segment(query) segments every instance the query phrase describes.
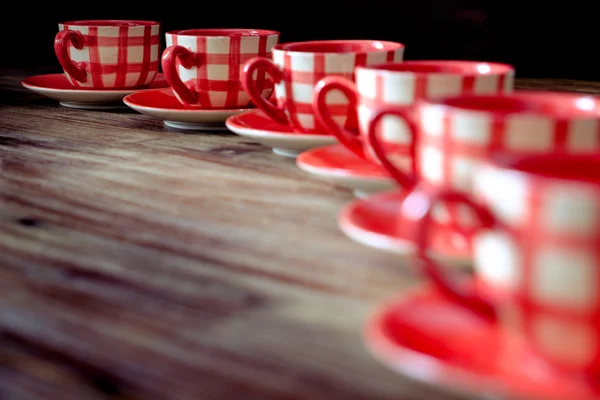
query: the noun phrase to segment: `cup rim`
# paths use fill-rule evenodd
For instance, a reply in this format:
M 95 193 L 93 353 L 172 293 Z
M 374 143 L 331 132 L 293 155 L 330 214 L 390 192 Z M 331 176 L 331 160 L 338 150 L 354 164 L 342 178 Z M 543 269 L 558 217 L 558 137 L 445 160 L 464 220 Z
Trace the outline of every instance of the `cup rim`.
M 138 26 L 153 26 L 160 25 L 160 22 L 148 20 L 124 20 L 102 19 L 96 20 L 73 20 L 59 23 L 61 25 L 76 26 L 103 27 L 118 27 L 124 25 L 135 27 Z
M 472 77 L 481 76 L 515 74 L 515 67 L 506 63 L 482 61 L 462 60 L 405 60 L 407 61 L 387 62 L 369 66 L 358 66 L 357 70 L 373 72 L 379 74 L 401 75 L 406 74 L 421 76 L 440 75 L 456 75 Z
M 337 55 L 348 54 L 363 54 L 376 53 L 384 51 L 391 51 L 405 48 L 406 47 L 403 43 L 383 40 L 355 39 L 340 39 L 336 40 L 321 40 L 279 43 L 273 47 L 273 51 L 283 51 L 287 53 L 298 54 L 312 54 L 316 53 L 321 54 Z M 360 48 L 355 51 L 339 51 L 315 50 L 315 48 L 331 46 L 342 46 L 345 45 L 356 46 Z M 377 48 L 378 44 L 381 48 Z
M 276 35 L 280 35 L 279 31 L 264 29 L 242 28 L 193 28 L 189 29 L 170 30 L 165 34 L 169 35 L 201 37 L 219 38 L 240 37 L 256 37 Z
M 490 156 L 487 162 L 488 166 L 505 173 L 522 176 L 527 179 L 561 181 L 573 183 L 579 183 L 596 186 L 600 187 L 600 154 L 590 153 L 554 153 L 532 154 L 522 154 L 518 155 L 502 151 L 498 151 Z
M 555 120 L 600 119 L 600 96 L 582 93 L 539 90 L 516 90 L 509 92 L 490 94 L 471 94 L 452 96 L 435 99 L 422 99 L 420 103 L 443 108 L 449 111 L 459 111 L 479 113 L 483 113 L 494 118 L 504 118 L 509 115 L 519 114 L 540 115 Z

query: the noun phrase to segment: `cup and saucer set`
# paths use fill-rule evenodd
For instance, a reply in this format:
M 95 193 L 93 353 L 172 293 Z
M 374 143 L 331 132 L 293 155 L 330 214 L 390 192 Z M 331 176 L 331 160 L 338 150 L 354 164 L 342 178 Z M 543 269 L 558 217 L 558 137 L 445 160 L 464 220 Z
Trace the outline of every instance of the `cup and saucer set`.
M 64 72 L 28 77 L 22 81 L 22 85 L 34 92 L 57 101 L 63 106 L 80 109 L 99 110 L 124 107 L 122 100 L 124 96 L 145 89 L 158 90 L 169 87 L 165 77 L 159 73 L 160 39 L 160 23 L 150 21 L 82 21 L 58 23 L 59 31 L 55 36 L 54 45 L 55 54 Z
M 160 51 L 159 23 L 144 21 L 73 21 L 59 25 L 54 49 L 65 74 L 25 78 L 23 85 L 68 107 L 93 109 L 113 107 L 120 102 L 171 127 L 204 130 L 223 128 L 269 147 L 274 153 L 290 158 L 309 176 L 351 189 L 355 195 L 336 215 L 340 231 L 358 244 L 399 255 L 422 275 L 425 283 L 380 304 L 365 323 L 363 333 L 365 349 L 395 372 L 446 390 L 483 398 L 535 400 L 550 399 L 600 400 L 600 99 L 585 94 L 514 90 L 514 67 L 496 62 L 449 60 L 404 60 L 404 44 L 377 40 L 331 40 L 279 43 L 279 32 L 260 29 L 191 29 L 166 32 L 167 49 Z

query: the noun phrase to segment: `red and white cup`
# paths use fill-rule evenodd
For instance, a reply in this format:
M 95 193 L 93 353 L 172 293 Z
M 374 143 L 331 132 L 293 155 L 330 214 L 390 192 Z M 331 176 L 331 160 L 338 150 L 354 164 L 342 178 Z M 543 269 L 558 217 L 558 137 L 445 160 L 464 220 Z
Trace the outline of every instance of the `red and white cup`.
M 408 196 L 402 208 L 406 216 L 419 222 L 417 235 L 419 266 L 432 283 L 451 301 L 498 325 L 507 338 L 506 352 L 511 352 L 525 345 L 561 372 L 584 374 L 597 378 L 600 370 L 600 154 L 591 150 L 589 155 L 562 152 L 534 155 L 492 156 L 474 173 L 474 195 L 448 188 L 434 190 L 420 187 Z M 431 213 L 437 203 L 458 202 L 470 208 L 478 218 L 480 224 L 474 240 L 475 276 L 471 285 L 461 285 L 429 257 L 428 244 Z
M 291 127 L 299 133 L 324 133 L 323 128 L 317 124 L 312 106 L 314 86 L 324 77 L 334 75 L 353 80 L 355 67 L 402 60 L 405 46 L 401 43 L 370 40 L 323 40 L 280 44 L 274 47 L 272 60 L 263 56 L 248 61 L 243 69 L 242 83 L 256 106 L 276 122 Z M 337 94 L 333 93 L 325 100 L 338 123 L 347 126 L 356 126 L 356 111 L 350 107 L 347 99 Z M 252 78 L 257 72 L 261 74 L 268 72 L 275 85 L 276 105 L 269 101 L 260 91 Z
M 396 107 L 410 114 L 419 100 L 475 93 L 484 94 L 507 93 L 513 90 L 515 69 L 511 66 L 505 64 L 469 61 L 425 60 L 357 67 L 355 71 L 356 82 L 337 76 L 324 78 L 317 84 L 313 104 L 315 114 L 328 133 L 335 135 L 342 144 L 362 159 L 376 163 L 381 163 L 367 140 L 369 123 L 376 110 L 382 107 Z M 405 123 L 412 123 L 413 119 L 386 118 L 377 130 L 383 139 L 387 159 L 397 168 L 410 173 L 414 171 L 414 160 L 412 147 L 415 142 L 413 131 Z M 325 100 L 332 90 L 339 90 L 347 97 L 350 104 L 358 113 L 358 131 L 347 129 L 337 123 L 332 109 L 328 107 Z
M 434 187 L 444 186 L 471 194 L 474 171 L 494 153 L 500 151 L 510 154 L 550 154 L 561 152 L 580 154 L 600 151 L 600 99 L 582 94 L 535 91 L 515 91 L 511 93 L 491 95 L 467 95 L 420 101 L 414 113 L 398 106 L 389 106 L 376 110 L 369 126 L 369 142 L 381 163 L 404 189 L 411 190 L 418 182 Z M 402 118 L 417 139 L 413 149 L 417 173 L 403 172 L 388 156 L 385 146 L 390 136 L 379 134 L 378 125 L 385 117 L 390 115 Z M 435 209 L 436 222 L 453 230 L 458 225 L 471 225 L 473 215 L 459 206 L 440 207 Z
M 272 49 L 278 42 L 280 34 L 276 31 L 259 29 L 189 29 L 166 32 L 166 48 L 162 56 L 162 67 L 165 77 L 179 101 L 186 106 L 210 109 L 228 109 L 252 107 L 250 96 L 245 92 L 240 80 L 240 74 L 245 62 L 255 57 L 270 57 Z M 252 76 L 252 81 L 263 96 L 269 97 L 273 91 L 273 84 L 266 79 L 264 73 L 259 73 Z
M 105 89 L 130 89 L 143 88 L 149 86 L 155 78 L 158 72 L 158 60 L 160 53 L 160 23 L 152 21 L 124 20 L 81 20 L 59 23 L 59 31 L 55 37 L 54 47 L 57 58 L 62 67 L 67 78 L 74 87 L 98 90 Z

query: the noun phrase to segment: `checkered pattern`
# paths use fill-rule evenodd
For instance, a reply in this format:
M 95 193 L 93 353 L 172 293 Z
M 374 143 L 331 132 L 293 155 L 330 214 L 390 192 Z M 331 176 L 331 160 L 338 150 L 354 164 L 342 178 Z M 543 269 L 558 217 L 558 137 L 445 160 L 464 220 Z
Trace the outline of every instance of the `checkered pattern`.
M 517 173 L 486 165 L 473 176 L 475 197 L 483 201 L 507 229 L 488 231 L 478 236 L 474 244 L 476 265 L 480 276 L 485 284 L 516 300 L 506 303 L 501 315 L 513 329 L 524 334 L 542 354 L 563 367 L 579 369 L 593 368 L 600 371 L 600 259 L 600 182 L 586 183 L 550 178 L 542 178 L 538 175 Z M 576 161 L 579 176 L 597 175 L 600 168 L 600 158 L 594 157 L 594 161 L 584 162 Z M 569 168 L 570 161 L 550 160 L 555 169 Z M 537 161 L 534 169 L 544 171 L 544 161 Z
M 183 46 L 193 53 L 196 64 L 187 70 L 178 62 L 178 71 L 183 84 L 197 94 L 198 103 L 193 105 L 205 108 L 244 108 L 252 105 L 249 95 L 244 90 L 240 80 L 240 76 L 244 63 L 248 60 L 255 57 L 271 57 L 272 48 L 278 43 L 279 33 L 227 36 L 205 36 L 167 33 L 166 38 L 167 46 Z M 258 72 L 255 76 L 258 88 L 262 88 L 262 95 L 268 98 L 272 94 L 273 84 L 265 78 L 265 74 Z M 175 93 L 178 98 L 183 102 L 179 95 Z
M 145 87 L 153 81 L 158 72 L 158 59 L 160 52 L 160 24 L 147 22 L 134 23 L 109 26 L 80 25 L 59 24 L 59 30 L 67 30 L 78 31 L 83 35 L 84 45 L 82 49 L 77 49 L 71 44 L 68 49 L 69 57 L 78 65 L 84 67 L 87 75 L 85 81 L 81 82 L 74 79 L 66 73 L 67 78 L 74 87 L 101 89 L 120 89 Z
M 514 169 L 485 164 L 473 175 L 473 192 L 479 208 L 488 208 L 486 214 L 492 214 L 497 223 L 484 225 L 489 228 L 479 232 L 474 239 L 474 261 L 480 292 L 493 300 L 501 323 L 508 333 L 525 339 L 544 357 L 563 369 L 600 373 L 600 224 L 600 157 L 596 154 L 588 156 L 571 156 L 564 154 L 538 157 L 525 157 L 516 163 Z M 419 252 L 422 258 L 428 251 L 422 246 Z M 420 231 L 420 241 L 426 237 L 427 231 Z M 435 200 L 446 200 L 454 195 L 446 196 Z M 447 288 L 443 282 L 441 289 Z
M 313 90 L 317 82 L 324 77 L 334 75 L 354 80 L 354 70 L 356 66 L 372 65 L 395 61 L 402 61 L 404 52 L 404 45 L 392 50 L 375 51 L 366 53 L 318 53 L 287 51 L 283 49 L 273 49 L 273 61 L 283 72 L 283 79 L 274 87 L 278 106 L 284 110 L 294 128 L 301 132 L 323 132 L 324 128 L 317 123 L 312 109 Z M 349 109 L 349 100 L 339 93 L 332 92 L 327 98 L 328 108 L 337 122 L 342 125 L 346 125 L 348 121 L 348 116 L 356 112 Z
M 387 70 L 364 68 L 356 68 L 356 88 L 358 95 L 358 109 L 359 128 L 365 148 L 364 155 L 373 162 L 380 162 L 370 145 L 367 137 L 371 118 L 378 108 L 390 106 L 402 108 L 413 106 L 418 99 L 434 99 L 449 96 L 471 94 L 491 94 L 512 92 L 514 84 L 514 69 L 507 65 L 472 62 L 408 61 L 401 64 L 405 70 Z M 380 141 L 391 164 L 401 171 L 412 174 L 412 136 L 406 123 L 400 119 L 391 116 L 383 119 L 376 129 L 376 136 Z M 428 67 L 449 67 L 458 63 L 457 70 L 452 73 L 432 72 L 412 72 L 411 69 L 419 71 Z
M 491 112 L 462 109 L 429 103 L 422 106 L 419 113 L 420 127 L 419 145 L 416 154 L 418 171 L 422 180 L 427 184 L 436 186 L 448 185 L 454 189 L 471 193 L 473 172 L 495 152 L 504 152 L 509 154 L 544 153 L 564 152 L 571 153 L 587 153 L 600 151 L 600 102 L 582 96 L 572 95 L 572 101 L 587 100 L 591 102 L 587 116 L 581 115 L 568 118 L 552 113 L 537 113 L 513 112 L 499 117 Z M 440 207 L 435 209 L 435 219 L 441 223 L 472 225 L 474 220 L 471 213 L 460 206 Z M 532 104 L 547 102 L 543 94 L 539 96 L 516 92 L 509 96 L 514 99 L 521 99 Z

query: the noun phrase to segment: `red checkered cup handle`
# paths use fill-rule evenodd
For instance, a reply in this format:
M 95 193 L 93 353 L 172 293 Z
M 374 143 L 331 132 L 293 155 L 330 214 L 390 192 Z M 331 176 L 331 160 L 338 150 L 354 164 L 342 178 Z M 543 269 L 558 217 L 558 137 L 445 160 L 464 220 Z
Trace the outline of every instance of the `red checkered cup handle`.
M 455 303 L 473 312 L 483 318 L 492 322 L 497 322 L 498 317 L 495 305 L 486 296 L 474 289 L 465 289 L 452 280 L 448 275 L 428 254 L 430 231 L 432 221 L 431 212 L 437 204 L 445 202 L 461 203 L 472 209 L 479 220 L 481 224 L 469 232 L 462 232 L 470 237 L 478 230 L 501 226 L 487 207 L 474 201 L 468 194 L 450 189 L 445 187 L 432 189 L 424 187 L 418 187 L 407 196 L 402 205 L 402 212 L 407 219 L 416 221 L 416 241 L 418 266 L 442 294 Z
M 257 86 L 254 77 L 256 71 L 268 73 L 272 82 L 277 85 L 283 77 L 283 74 L 277 65 L 275 65 L 271 59 L 264 57 L 255 57 L 246 62 L 241 73 L 241 82 L 244 89 L 248 94 L 254 104 L 268 116 L 277 122 L 284 125 L 290 125 L 290 121 L 283 108 L 280 108 L 262 95 L 262 91 Z
M 184 84 L 179 75 L 176 61 L 179 59 L 181 66 L 187 69 L 192 68 L 195 64 L 195 58 L 193 53 L 185 47 L 178 45 L 170 46 L 165 49 L 162 56 L 161 63 L 165 78 L 180 100 L 188 105 L 198 103 L 198 95 Z
M 413 118 L 409 109 L 404 109 L 396 107 L 383 107 L 375 110 L 368 126 L 368 141 L 376 156 L 380 163 L 397 182 L 402 187 L 407 190 L 411 189 L 416 185 L 417 181 L 415 152 L 416 152 L 417 125 Z M 377 129 L 382 119 L 387 116 L 394 116 L 402 119 L 407 125 L 411 136 L 410 151 L 412 175 L 399 169 L 390 161 L 377 133 Z
M 69 45 L 72 44 L 76 49 L 81 50 L 84 46 L 84 38 L 80 31 L 64 29 L 66 30 L 59 31 L 55 37 L 54 50 L 59 62 L 66 73 L 74 80 L 83 83 L 87 81 L 87 73 L 85 69 L 85 63 L 81 62 L 79 63 L 72 60 L 69 54 Z
M 315 87 L 313 95 L 313 110 L 318 121 L 326 130 L 330 134 L 336 136 L 339 141 L 351 151 L 359 157 L 363 159 L 367 159 L 362 142 L 359 137 L 358 132 L 352 131 L 338 124 L 334 119 L 326 100 L 329 93 L 333 90 L 340 90 L 348 100 L 350 110 L 356 110 L 358 101 L 358 97 L 355 83 L 347 78 L 336 76 L 330 76 L 320 80 Z

